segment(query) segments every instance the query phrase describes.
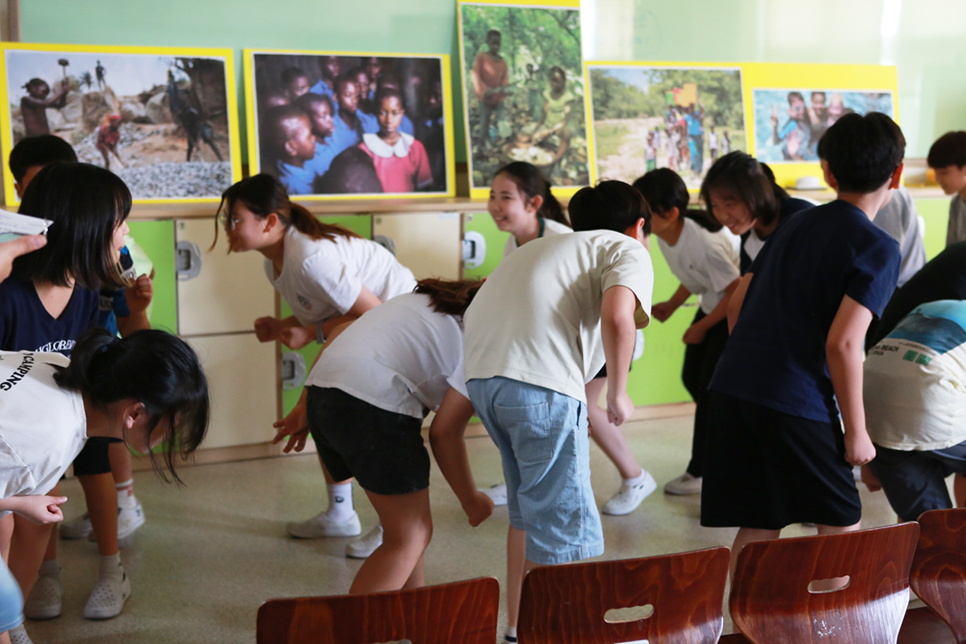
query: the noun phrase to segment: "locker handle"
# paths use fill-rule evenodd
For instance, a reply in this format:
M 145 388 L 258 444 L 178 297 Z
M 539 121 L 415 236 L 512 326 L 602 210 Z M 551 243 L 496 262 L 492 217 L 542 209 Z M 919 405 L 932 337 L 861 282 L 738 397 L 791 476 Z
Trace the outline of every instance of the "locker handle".
M 295 352 L 283 352 L 281 359 L 281 381 L 283 390 L 289 390 L 301 388 L 306 376 L 306 366 L 304 357 L 300 354 Z
M 202 266 L 202 257 L 200 249 L 197 244 L 189 241 L 179 241 L 176 246 L 176 270 L 178 281 L 186 281 L 196 278 L 200 273 Z
M 486 251 L 486 241 L 484 236 L 480 233 L 476 231 L 466 231 L 462 243 L 462 256 L 465 268 L 473 269 L 482 265 L 485 259 Z

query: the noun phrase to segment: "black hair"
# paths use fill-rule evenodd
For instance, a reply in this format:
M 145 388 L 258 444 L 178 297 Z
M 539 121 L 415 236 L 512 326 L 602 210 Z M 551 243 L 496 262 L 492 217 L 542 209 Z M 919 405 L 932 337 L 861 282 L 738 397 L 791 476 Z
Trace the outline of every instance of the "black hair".
M 788 93 L 787 99 L 790 106 L 792 103 L 793 99 L 797 99 L 805 103 L 804 97 L 799 91 L 793 91 Z
M 723 191 L 732 195 L 744 204 L 753 218 L 757 219 L 762 226 L 768 226 L 780 217 L 780 204 L 770 181 L 758 161 L 743 151 L 733 151 L 717 160 L 710 168 L 701 185 L 700 195 L 710 216 L 717 221 L 711 201 L 710 192 L 715 191 Z
M 274 213 L 286 228 L 293 226 L 300 232 L 316 240 L 325 239 L 332 241 L 339 236 L 347 238 L 359 238 L 356 233 L 337 225 L 323 223 L 304 207 L 291 201 L 285 188 L 278 179 L 268 173 L 261 173 L 238 181 L 224 192 L 217 212 L 215 241 L 212 247 L 217 243 L 218 229 L 218 218 L 230 223 L 235 204 L 240 203 L 259 219 L 263 219 Z
M 128 216 L 132 204 L 130 191 L 118 176 L 101 167 L 82 163 L 58 162 L 42 168 L 26 188 L 18 213 L 53 221 L 47 234 L 47 243 L 43 248 L 18 258 L 14 261 L 12 274 L 21 280 L 47 282 L 57 286 L 70 286 L 72 279 L 77 286 L 97 290 L 102 287 L 123 288 L 125 284 L 117 265 L 112 240 L 115 229 Z
M 142 403 L 148 416 L 148 445 L 160 422 L 166 421 L 171 430 L 164 449 L 163 462 L 175 481 L 181 482 L 175 471 L 175 455 L 184 459 L 199 447 L 205 436 L 209 421 L 209 398 L 207 380 L 197 355 L 186 342 L 175 336 L 161 330 L 141 330 L 121 339 L 101 327 L 93 327 L 81 335 L 72 351 L 70 364 L 58 370 L 53 377 L 61 388 L 81 394 L 90 403 L 102 411 L 114 403 L 129 399 Z M 163 480 L 169 480 L 152 450 L 150 457 L 156 471 Z
M 317 94 L 312 92 L 308 92 L 298 97 L 295 102 L 299 106 L 308 111 L 313 110 L 316 105 L 324 103 L 329 106 L 330 114 L 335 115 L 335 110 L 332 98 L 330 96 L 323 94 Z
M 77 156 L 72 146 L 66 140 L 54 135 L 46 134 L 22 139 L 11 151 L 8 163 L 12 174 L 17 183 L 21 183 L 29 168 L 37 166 L 44 166 L 56 162 L 77 162 Z
M 309 125 L 311 129 L 311 122 L 307 113 L 300 104 L 286 104 L 272 107 L 265 111 L 261 121 L 260 136 L 266 147 L 276 156 L 285 156 L 284 149 L 290 134 L 289 128 L 285 127 L 286 122 L 293 119 L 305 119 L 309 121 Z
M 776 178 L 770 166 L 763 162 L 759 162 L 760 167 L 772 185 L 772 189 L 775 195 L 776 199 L 780 200 L 790 198 L 789 193 L 782 187 L 777 184 Z
M 501 31 L 493 29 L 488 31 L 486 37 L 487 42 L 490 38 L 494 36 L 502 37 Z
M 569 211 L 574 231 L 608 230 L 624 233 L 639 220 L 644 219 L 643 235 L 650 235 L 652 213 L 646 201 L 639 191 L 623 181 L 609 180 L 599 182 L 596 186 L 584 187 L 572 196 L 569 203 Z
M 354 70 L 342 74 L 334 80 L 333 90 L 336 94 L 340 93 L 342 87 L 348 82 L 357 83 L 357 76 L 352 74 Z
M 302 77 L 308 79 L 308 74 L 301 69 L 295 66 L 286 68 L 282 72 L 280 78 L 283 87 L 287 88 L 296 79 Z
M 483 284 L 483 280 L 446 280 L 434 278 L 429 278 L 418 281 L 413 292 L 429 295 L 431 303 L 435 311 L 439 313 L 457 316 L 462 316 Z
M 41 78 L 35 77 L 27 81 L 22 87 L 29 90 L 31 88 L 42 84 L 50 87 L 49 83 Z
M 810 98 L 814 99 L 815 95 L 820 95 L 824 98 L 822 99 L 827 99 L 827 96 L 825 91 L 818 90 L 816 91 L 812 91 L 811 94 Z
M 323 194 L 372 193 L 380 193 L 384 192 L 372 160 L 367 153 L 358 147 L 353 146 L 340 153 L 332 160 L 329 170 L 316 181 L 316 192 Z
M 839 192 L 864 194 L 876 191 L 889 181 L 904 159 L 905 140 L 900 128 L 889 116 L 879 112 L 872 112 L 863 116 L 855 113 L 842 116 L 827 130 L 818 143 L 818 156 L 827 163 L 829 172 L 837 180 Z
M 389 86 L 385 87 L 379 87 L 375 95 L 373 104 L 374 106 L 374 111 L 377 115 L 383 100 L 387 98 L 394 97 L 399 101 L 400 105 L 405 112 L 405 100 L 401 91 L 395 87 Z
M 660 168 L 648 172 L 633 183 L 633 187 L 639 191 L 645 199 L 653 215 L 664 218 L 665 214 L 674 208 L 678 209 L 679 216 L 691 219 L 704 228 L 712 232 L 719 232 L 723 226 L 702 210 L 689 209 L 690 195 L 683 179 L 675 172 L 668 168 Z
M 941 136 L 933 143 L 928 152 L 927 163 L 929 167 L 936 169 L 944 168 L 953 165 L 961 168 L 966 165 L 966 131 L 950 131 Z
M 562 68 L 558 66 L 554 65 L 548 71 L 548 77 L 552 76 L 556 74 L 560 75 L 566 81 L 566 74 Z
M 517 161 L 508 164 L 499 169 L 494 176 L 505 174 L 516 184 L 518 189 L 524 194 L 528 201 L 538 196 L 542 197 L 543 201 L 536 215 L 541 218 L 548 219 L 570 226 L 569 222 L 557 198 L 552 194 L 550 182 L 546 179 L 537 167 L 527 162 Z

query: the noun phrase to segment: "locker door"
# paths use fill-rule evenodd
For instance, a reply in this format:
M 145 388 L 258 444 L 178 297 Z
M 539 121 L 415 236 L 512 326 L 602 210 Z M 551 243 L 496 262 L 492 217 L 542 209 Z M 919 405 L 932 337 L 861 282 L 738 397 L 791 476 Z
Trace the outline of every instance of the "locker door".
M 461 234 L 460 216 L 456 213 L 430 213 L 422 214 L 378 215 L 373 217 L 373 234 L 387 236 L 393 240 L 397 259 L 412 271 L 416 278 L 438 277 L 448 279 L 459 279 L 461 258 Z

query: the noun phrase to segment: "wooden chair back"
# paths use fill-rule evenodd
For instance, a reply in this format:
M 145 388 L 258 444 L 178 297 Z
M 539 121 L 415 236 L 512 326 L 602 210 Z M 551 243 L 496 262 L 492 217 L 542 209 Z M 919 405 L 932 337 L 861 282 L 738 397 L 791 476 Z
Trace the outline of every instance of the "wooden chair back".
M 518 639 L 521 644 L 608 644 L 646 640 L 651 644 L 713 644 L 718 641 L 723 627 L 723 602 L 730 552 L 724 547 L 692 552 L 628 560 L 598 562 L 542 567 L 531 570 L 525 577 L 522 592 Z
M 499 599 L 499 584 L 495 578 L 481 578 L 416 589 L 370 594 L 268 600 L 258 608 L 256 634 L 257 644 L 377 644 L 408 641 L 414 644 L 493 644 L 496 640 Z
M 739 554 L 730 597 L 731 615 L 735 626 L 754 644 L 787 643 L 876 643 L 895 642 L 909 602 L 909 574 L 920 526 L 914 522 L 844 534 L 763 541 L 747 544 Z M 811 584 L 839 579 L 837 584 Z M 843 586 L 835 590 L 822 590 L 830 586 Z
M 960 644 L 966 644 L 966 508 L 944 510 L 925 511 L 919 518 L 920 530 L 918 545 L 910 573 L 910 583 L 914 592 L 947 623 Z

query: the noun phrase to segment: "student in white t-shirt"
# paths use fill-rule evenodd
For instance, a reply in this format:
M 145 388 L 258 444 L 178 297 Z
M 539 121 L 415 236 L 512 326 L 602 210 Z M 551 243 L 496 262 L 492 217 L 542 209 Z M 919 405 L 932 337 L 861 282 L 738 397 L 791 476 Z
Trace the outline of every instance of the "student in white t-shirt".
M 696 405 L 691 458 L 685 473 L 665 484 L 665 493 L 676 495 L 700 494 L 708 416 L 708 385 L 728 337 L 726 314 L 730 296 L 740 280 L 739 259 L 739 238 L 703 212 L 688 209 L 690 197 L 684 181 L 674 171 L 665 168 L 646 173 L 633 184 L 642 193 L 652 211 L 652 233 L 657 236 L 659 247 L 672 272 L 681 283 L 670 300 L 653 305 L 652 316 L 660 322 L 666 321 L 692 294 L 700 296 L 700 307 L 683 338 L 686 345 L 682 377 L 685 386 Z
M 137 451 L 149 454 L 160 476 L 167 481 L 161 463 L 177 481 L 174 463 L 176 456 L 186 457 L 200 445 L 208 428 L 209 402 L 206 378 L 196 354 L 183 340 L 162 331 L 139 331 L 121 340 L 103 328 L 93 328 L 79 337 L 69 360 L 58 353 L 0 352 L 0 490 L 0 517 L 12 511 L 39 525 L 54 523 L 64 519 L 59 507 L 67 498 L 48 495 L 90 437 L 122 441 Z M 16 642 L 30 642 L 22 626 L 22 595 L 7 566 L 0 566 L 0 633 L 11 630 Z M 10 560 L 10 565 L 19 574 L 36 579 L 37 570 L 26 571 L 22 560 Z M 0 547 L 4 560 L 8 559 L 11 534 L 7 532 L 0 536 Z M 164 455 L 155 455 L 150 449 L 167 440 Z
M 483 282 L 429 279 L 419 282 L 415 293 L 402 295 L 367 313 L 351 326 L 340 327 L 306 380 L 308 428 L 328 469 L 338 478 L 355 477 L 371 501 L 385 530 L 384 544 L 374 551 L 357 573 L 349 592 L 354 594 L 396 590 L 424 586 L 423 554 L 432 536 L 429 490 L 430 460 L 421 436 L 422 421 L 430 409 L 436 412 L 429 430 L 430 443 L 441 471 L 460 501 L 471 525 L 476 527 L 493 512 L 493 502 L 482 492 L 476 490 L 462 436 L 474 411 L 467 394 L 463 372 L 462 315 Z M 297 431 L 284 450 L 300 450 L 306 440 L 306 431 Z M 285 428 L 276 436 L 275 443 L 291 434 Z
M 564 563 L 596 556 L 604 552 L 601 524 L 590 483 L 585 384 L 608 362 L 607 410 L 610 422 L 620 426 L 634 410 L 626 386 L 637 330 L 649 322 L 653 274 L 647 247 L 651 216 L 645 201 L 635 189 L 619 181 L 607 181 L 578 191 L 570 201 L 570 216 L 578 232 L 533 240 L 512 254 L 491 274 L 464 315 L 465 369 L 470 400 L 501 452 L 507 490 L 510 527 L 508 538 L 508 638 L 515 639 L 523 574 L 536 565 Z
M 255 320 L 256 337 L 262 342 L 279 340 L 289 348 L 298 349 L 317 339 L 320 343 L 340 324 L 354 320 L 370 309 L 395 296 L 411 292 L 415 285 L 413 274 L 383 247 L 339 226 L 324 224 L 303 207 L 291 202 L 285 189 L 276 178 L 264 173 L 240 181 L 224 192 L 219 212 L 223 215 L 231 252 L 255 251 L 264 255 L 266 276 L 295 314 L 281 321 L 270 316 Z M 329 507 L 307 521 L 288 523 L 285 530 L 293 537 L 306 538 L 355 536 L 361 534 L 361 526 L 353 505 L 351 481 L 335 481 L 322 465 L 327 483 Z M 347 555 L 365 559 L 381 542 L 381 528 L 377 525 L 368 535 L 347 545 Z M 299 404 L 280 424 L 304 426 L 304 391 Z
M 504 259 L 523 244 L 536 239 L 572 231 L 559 203 L 550 190 L 550 184 L 533 164 L 523 162 L 513 162 L 503 167 L 495 175 L 488 203 L 488 209 L 499 229 L 511 233 L 504 250 Z M 657 487 L 652 476 L 637 463 L 619 428 L 609 422 L 606 411 L 600 407 L 599 400 L 606 383 L 606 370 L 602 370 L 586 386 L 588 414 L 592 438 L 619 471 L 622 479 L 621 487 L 602 507 L 603 514 L 624 515 L 633 511 Z M 506 503 L 506 483 L 495 486 L 486 491 L 499 506 Z

